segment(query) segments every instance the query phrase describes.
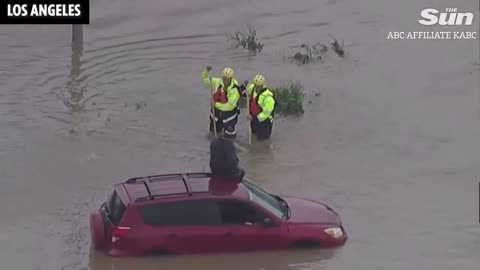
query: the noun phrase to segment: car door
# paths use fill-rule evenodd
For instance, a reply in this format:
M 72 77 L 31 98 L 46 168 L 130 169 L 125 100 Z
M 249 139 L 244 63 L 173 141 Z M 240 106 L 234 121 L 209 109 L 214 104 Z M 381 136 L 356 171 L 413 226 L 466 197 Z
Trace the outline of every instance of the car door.
M 266 218 L 275 219 L 250 203 L 241 200 L 231 199 L 223 199 L 217 201 L 219 205 L 222 227 L 226 229 L 225 236 L 226 243 L 225 245 L 227 250 L 232 252 L 281 249 L 288 247 L 287 235 L 288 231 L 287 227 L 281 223 L 274 224 L 273 226 L 264 226 L 263 222 Z
M 214 201 L 206 199 L 187 199 L 181 201 L 165 202 L 147 205 L 139 207 L 139 211 L 147 228 L 144 230 L 143 241 L 149 244 L 145 248 L 153 252 L 157 250 L 166 250 L 180 254 L 188 254 L 208 252 L 218 252 L 224 249 L 223 242 L 226 229 L 220 228 L 220 218 L 218 206 Z

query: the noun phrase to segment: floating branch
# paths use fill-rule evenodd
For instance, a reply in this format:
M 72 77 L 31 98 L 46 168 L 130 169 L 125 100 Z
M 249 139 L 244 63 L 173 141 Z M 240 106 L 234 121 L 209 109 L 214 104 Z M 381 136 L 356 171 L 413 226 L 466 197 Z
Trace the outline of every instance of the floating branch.
M 234 34 L 228 34 L 227 36 L 232 42 L 234 47 L 237 48 L 242 47 L 243 49 L 247 49 L 248 51 L 256 53 L 262 51 L 264 44 L 260 43 L 257 38 L 256 35 L 257 34 L 256 30 L 252 27 L 248 26 L 248 32 L 237 32 Z

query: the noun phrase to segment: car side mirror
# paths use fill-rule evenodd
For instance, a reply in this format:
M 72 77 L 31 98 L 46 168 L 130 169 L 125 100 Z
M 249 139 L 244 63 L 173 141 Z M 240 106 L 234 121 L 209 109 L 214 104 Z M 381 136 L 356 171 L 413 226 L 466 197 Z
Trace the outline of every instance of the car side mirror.
M 274 222 L 269 218 L 265 218 L 262 224 L 264 227 L 272 227 L 274 226 Z

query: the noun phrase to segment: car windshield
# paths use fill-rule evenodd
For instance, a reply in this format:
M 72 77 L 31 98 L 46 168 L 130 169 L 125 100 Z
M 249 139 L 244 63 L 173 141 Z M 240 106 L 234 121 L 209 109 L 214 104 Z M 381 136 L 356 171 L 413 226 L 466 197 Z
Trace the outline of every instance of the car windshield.
M 269 194 L 253 184 L 244 180 L 244 185 L 247 187 L 249 195 L 249 199 L 257 203 L 268 210 L 279 218 L 283 218 L 285 215 L 284 208 L 279 200 L 275 197 Z

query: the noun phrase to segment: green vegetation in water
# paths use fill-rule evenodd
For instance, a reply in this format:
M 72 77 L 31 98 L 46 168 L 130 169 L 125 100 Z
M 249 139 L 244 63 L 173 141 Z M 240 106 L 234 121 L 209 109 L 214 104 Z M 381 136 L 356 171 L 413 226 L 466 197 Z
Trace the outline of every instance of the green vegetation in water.
M 293 56 L 288 57 L 289 61 L 295 63 L 299 65 L 303 65 L 307 64 L 324 59 L 324 56 L 327 52 L 329 48 L 325 45 L 321 43 L 317 42 L 317 43 L 311 45 L 303 44 L 299 46 L 300 50 L 296 52 Z M 345 54 L 344 47 L 344 42 L 340 43 L 334 37 L 330 35 L 333 40 L 330 44 L 332 50 L 339 56 L 343 58 Z
M 300 51 L 297 51 L 297 53 L 289 58 L 290 61 L 296 63 L 296 64 L 301 65 L 307 64 L 315 61 L 322 60 L 324 55 L 328 50 L 327 46 L 324 45 L 320 43 L 316 43 L 311 46 L 306 44 L 303 44 L 299 47 L 304 50 Z
M 273 90 L 275 96 L 276 104 L 275 113 L 279 115 L 285 116 L 292 115 L 298 116 L 304 114 L 303 101 L 306 96 L 304 92 L 304 86 L 299 82 L 295 82 L 291 81 L 278 87 Z
M 303 104 L 307 96 L 306 92 L 303 85 L 297 81 L 290 81 L 289 83 L 285 83 L 280 86 L 276 88 L 270 88 L 274 94 L 276 102 L 275 114 L 282 116 L 291 116 L 289 115 L 299 116 L 304 114 Z M 246 97 L 241 97 L 238 104 L 240 108 L 247 108 L 247 102 Z M 317 97 L 321 96 L 321 92 L 312 90 L 311 93 L 311 97 Z M 307 103 L 312 104 L 312 99 L 309 99 Z
M 257 38 L 256 35 L 257 33 L 255 29 L 249 26 L 248 27 L 248 32 L 236 32 L 236 33 L 232 35 L 232 34 L 227 35 L 227 36 L 234 44 L 232 45 L 236 48 L 242 47 L 242 48 L 254 53 L 262 51 L 264 44 L 260 43 Z

